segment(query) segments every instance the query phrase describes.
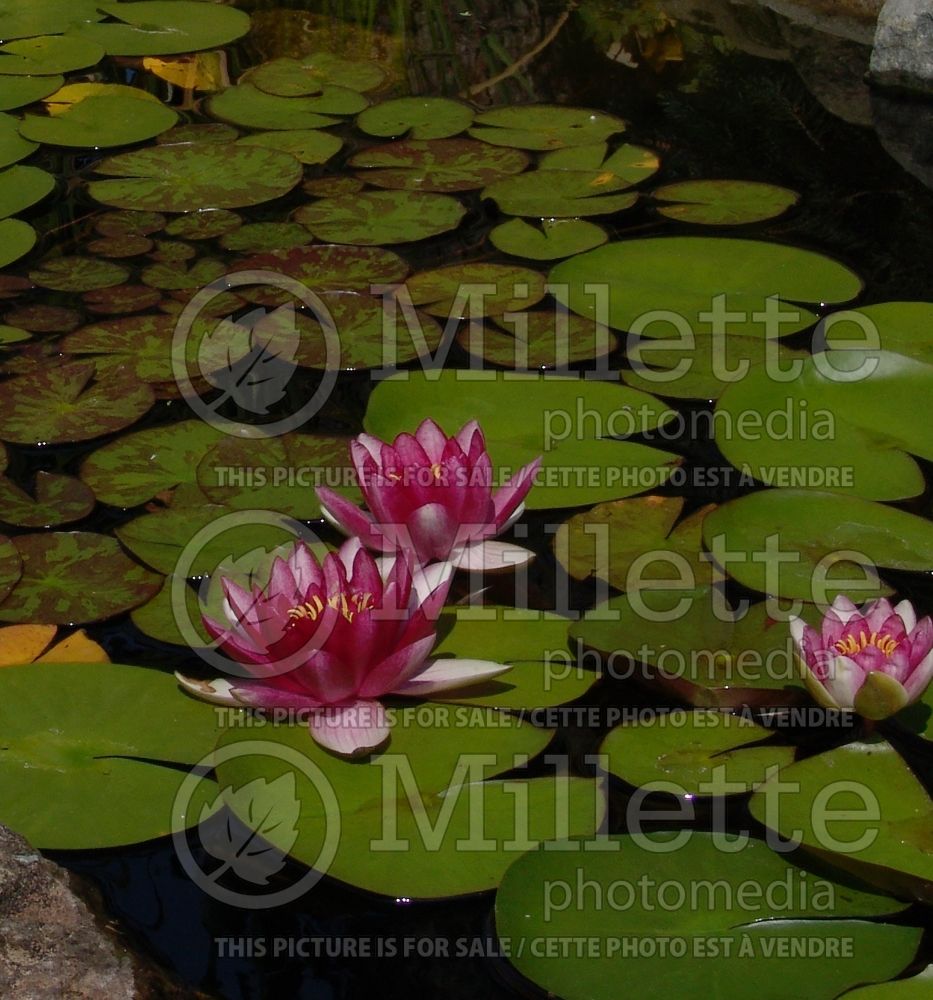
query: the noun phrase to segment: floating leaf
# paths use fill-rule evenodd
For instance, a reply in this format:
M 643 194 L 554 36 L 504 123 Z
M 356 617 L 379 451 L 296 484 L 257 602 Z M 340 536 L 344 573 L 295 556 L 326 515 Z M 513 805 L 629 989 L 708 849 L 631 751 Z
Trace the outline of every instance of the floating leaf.
M 46 75 L 58 75 L 94 65 L 104 56 L 104 48 L 90 40 L 85 40 L 73 34 L 69 36 L 51 35 L 25 38 L 0 45 L 0 74 L 21 76 Z
M 90 195 L 99 202 L 125 208 L 183 212 L 209 208 L 232 208 L 264 202 L 284 194 L 299 182 L 302 171 L 301 164 L 290 154 L 277 150 L 253 146 L 242 146 L 238 143 L 206 144 L 168 145 L 126 153 L 105 159 L 96 168 L 99 173 L 116 175 L 121 179 L 96 180 L 89 185 Z
M 322 128 L 340 121 L 330 116 L 354 114 L 368 105 L 366 99 L 353 90 L 328 86 L 320 95 L 312 97 L 280 97 L 268 94 L 247 83 L 242 83 L 208 99 L 207 109 L 212 116 L 239 125 L 260 129 L 305 130 Z
M 474 117 L 474 111 L 466 105 L 448 98 L 434 97 L 402 97 L 383 102 L 367 109 L 360 114 L 356 121 L 357 126 L 368 135 L 383 137 L 406 137 L 416 140 L 440 139 L 454 136 L 468 128 Z
M 779 186 L 751 181 L 729 180 L 695 180 L 666 185 L 653 190 L 654 199 L 662 203 L 657 209 L 660 214 L 680 221 L 710 225 L 738 225 L 761 221 L 779 216 L 799 201 L 797 192 Z
M 522 219 L 512 219 L 495 227 L 489 234 L 490 242 L 500 250 L 511 255 L 537 260 L 551 260 L 574 255 L 594 248 L 606 242 L 609 236 L 600 226 L 578 219 L 541 219 L 539 229 Z
M 608 172 L 557 170 L 542 175 L 537 171 L 528 172 L 494 182 L 482 191 L 482 198 L 492 198 L 503 212 L 515 215 L 558 218 L 610 214 L 631 208 L 639 198 L 637 193 L 626 191 L 630 186 L 628 182 Z
M 150 56 L 143 59 L 143 67 L 162 79 L 185 91 L 215 92 L 224 89 L 228 82 L 226 53 L 215 51 L 184 55 L 172 59 L 166 59 Z
M 38 144 L 24 139 L 19 132 L 19 120 L 12 116 L 5 114 L 0 114 L 0 168 L 8 166 L 28 156 L 38 148 Z
M 126 145 L 143 141 L 171 128 L 179 118 L 172 109 L 159 103 L 118 95 L 103 94 L 99 96 L 89 96 L 71 105 L 59 114 L 49 117 L 26 115 L 20 128 L 21 135 L 35 142 L 72 147 L 106 147 Z
M 373 90 L 385 82 L 386 72 L 377 64 L 368 60 L 354 60 L 342 58 L 330 52 L 315 52 L 300 59 L 278 58 L 254 67 L 244 74 L 243 80 L 270 94 L 287 97 L 307 96 L 321 93 L 326 86 L 338 86 L 362 92 Z
M 456 228 L 466 212 L 465 206 L 450 196 L 410 191 L 376 191 L 319 200 L 296 210 L 292 218 L 308 227 L 320 240 L 361 245 L 391 244 L 421 240 Z
M 55 625 L 29 624 L 0 627 L 0 667 L 34 663 L 106 663 L 111 662 L 104 649 L 88 637 L 83 629 L 73 632 L 53 645 L 58 629 Z
M 316 197 L 334 197 L 357 192 L 363 189 L 364 183 L 355 177 L 345 176 L 329 176 L 325 177 L 311 178 L 303 183 L 302 187 L 305 192 Z
M 72 34 L 101 46 L 108 54 L 127 56 L 162 55 L 191 52 L 223 45 L 243 36 L 250 30 L 250 15 L 231 7 L 188 0 L 136 0 L 130 3 L 109 0 L 98 4 L 100 9 L 123 23 L 83 23 L 72 29 Z
M 426 312 L 444 317 L 452 316 L 459 305 L 458 317 L 496 315 L 528 308 L 542 299 L 546 291 L 544 276 L 538 272 L 521 266 L 483 263 L 449 265 L 418 273 L 407 282 L 407 290 L 412 302 L 423 307 Z
M 64 78 L 60 74 L 50 76 L 25 76 L 21 77 L 9 76 L 0 77 L 0 111 L 13 110 L 33 103 L 42 99 L 55 92 L 64 83 Z M 13 36 L 0 34 L 0 37 L 9 38 Z
M 160 144 L 193 143 L 229 143 L 239 138 L 239 132 L 231 126 L 220 123 L 199 123 L 180 124 L 160 135 L 156 141 Z
M 12 310 L 5 314 L 5 320 L 14 325 L 30 331 L 42 333 L 56 333 L 70 331 L 81 323 L 81 315 L 76 310 L 65 307 L 37 304 L 21 306 Z
M 759 788 L 748 803 L 752 813 L 759 821 L 871 884 L 929 904 L 933 896 L 933 851 L 931 847 L 933 803 L 920 781 L 890 744 L 878 738 L 864 742 L 853 742 L 802 760 Z M 775 806 L 777 797 L 781 797 L 780 807 Z M 784 784 L 778 788 L 778 777 Z
M 83 294 L 82 299 L 87 309 L 92 312 L 106 314 L 119 314 L 137 312 L 151 308 L 159 303 L 161 296 L 160 291 L 143 285 L 122 285 L 109 288 L 92 290 Z
M 265 222 L 245 225 L 221 236 L 219 242 L 223 248 L 231 251 L 252 252 L 269 251 L 278 249 L 285 250 L 311 243 L 313 237 L 307 228 L 297 223 L 277 222 Z
M 29 277 L 36 285 L 58 291 L 79 292 L 121 284 L 129 278 L 129 271 L 121 265 L 89 257 L 75 256 L 45 258 L 36 269 L 30 270 Z
M 17 165 L 0 172 L 0 218 L 4 218 L 22 211 L 41 200 L 52 191 L 55 185 L 55 177 L 43 170 L 30 166 Z
M 180 696 L 174 678 L 161 672 L 127 665 L 75 663 L 43 663 L 0 670 L 0 719 L 5 738 L 0 753 L 0 786 L 3 790 L 4 822 L 44 849 L 83 849 L 120 846 L 165 836 L 172 831 L 172 804 L 191 766 L 202 758 L 216 731 L 216 716 L 211 706 Z M 188 823 L 198 820 L 197 799 L 193 800 Z
M 27 331 L 15 327 L 4 325 L 0 325 L 0 345 L 4 345 L 21 342 L 30 339 L 31 334 Z
M 19 0 L 1 0 L 0 5 L 0 38 L 9 39 L 24 38 L 65 32 L 74 25 L 83 21 L 98 21 L 105 15 L 99 10 L 98 0 L 31 0 L 27 6 Z
M 13 542 L 0 534 L 0 601 L 1 603 L 12 590 L 20 578 L 22 571 L 22 561 L 19 552 Z M 0 466 L 5 466 L 3 460 L 6 452 L 1 452 L 0 457 Z
M 478 115 L 470 132 L 473 137 L 492 144 L 532 150 L 551 150 L 577 146 L 590 146 L 601 142 L 611 135 L 625 130 L 625 122 L 615 116 L 599 111 L 543 104 L 496 108 Z
M 722 320 L 727 333 L 757 336 L 784 336 L 805 328 L 815 321 L 815 316 L 795 303 L 845 302 L 860 293 L 861 281 L 852 271 L 830 258 L 793 247 L 750 240 L 691 237 L 672 237 L 630 240 L 608 244 L 555 265 L 548 276 L 558 299 L 580 315 L 595 316 L 598 298 L 586 284 L 608 287 L 608 323 L 615 328 L 652 336 L 669 336 L 673 322 L 664 315 L 645 324 L 644 316 L 659 309 L 676 315 L 696 333 L 714 333 L 711 319 L 700 319 L 700 313 L 710 313 L 717 296 L 722 296 L 723 309 L 743 313 L 743 319 Z M 769 299 L 773 307 L 770 322 L 764 318 Z M 779 322 L 773 317 L 778 310 L 784 318 Z
M 147 285 L 164 290 L 181 291 L 198 290 L 216 280 L 226 273 L 227 268 L 221 260 L 207 258 L 201 258 L 188 267 L 181 263 L 158 263 L 144 269 L 141 274 L 142 281 Z
M 835 493 L 796 489 L 761 490 L 722 505 L 708 515 L 703 526 L 704 543 L 715 553 L 729 551 L 730 555 L 724 569 L 733 577 L 752 589 L 785 597 L 822 602 L 828 601 L 841 591 L 854 599 L 892 592 L 878 579 L 875 567 L 925 572 L 933 562 L 933 526 L 928 520 L 885 505 Z M 764 552 L 779 550 L 783 560 L 765 559 Z M 825 592 L 821 584 L 820 575 L 825 576 Z
M 85 243 L 85 249 L 94 255 L 117 259 L 138 256 L 150 252 L 154 246 L 154 242 L 147 237 L 130 234 L 124 236 L 106 237 Z
M 0 435 L 7 441 L 29 445 L 87 440 L 129 426 L 149 410 L 154 401 L 151 389 L 138 381 L 132 372 L 122 368 L 114 368 L 103 378 L 97 378 L 94 363 L 74 362 L 20 376 L 5 383 L 5 392 L 0 398 Z
M 402 372 L 379 383 L 369 399 L 364 425 L 368 432 L 386 441 L 413 428 L 430 415 L 451 434 L 473 419 L 480 421 L 500 479 L 542 455 L 542 468 L 526 502 L 530 509 L 571 506 L 643 492 L 663 483 L 679 460 L 669 453 L 634 443 L 608 439 L 609 435 L 635 434 L 667 422 L 674 414 L 653 397 L 609 383 L 535 374 L 444 370 Z M 553 414 L 560 414 L 560 427 L 552 426 Z
M 82 519 L 90 513 L 95 503 L 94 493 L 83 483 L 74 477 L 40 471 L 36 474 L 34 496 L 30 495 L 6 477 L 0 477 L 0 520 L 12 525 L 35 528 L 52 526 Z
M 920 928 L 871 921 L 873 917 L 899 913 L 903 905 L 832 875 L 807 870 L 785 856 L 773 852 L 762 842 L 694 831 L 687 838 L 672 833 L 619 835 L 601 839 L 599 850 L 587 851 L 577 842 L 546 845 L 519 858 L 507 872 L 496 899 L 496 928 L 516 968 L 550 995 L 570 1000 L 614 1000 L 632 983 L 638 983 L 639 995 L 652 1000 L 690 996 L 702 981 L 705 993 L 725 1000 L 792 1000 L 804 996 L 817 1000 L 830 1000 L 850 986 L 893 978 L 911 962 L 921 935 Z M 660 870 L 642 893 L 644 871 Z M 846 960 L 831 959 L 844 940 L 847 944 Z M 587 942 L 588 947 L 561 947 L 561 943 Z
M 651 149 L 630 144 L 623 144 L 610 154 L 607 142 L 596 142 L 585 145 L 577 145 L 547 153 L 540 158 L 539 169 L 570 171 L 596 172 L 634 185 L 653 175 L 660 167 L 659 158 Z
M 159 212 L 151 211 L 129 211 L 106 212 L 97 217 L 94 228 L 103 235 L 108 236 L 140 235 L 145 236 L 158 231 L 166 227 L 166 217 Z
M 408 265 L 398 256 L 390 251 L 380 248 L 333 245 L 317 245 L 255 255 L 242 260 L 236 269 L 255 270 L 273 270 L 297 279 L 313 290 L 369 291 L 372 284 L 390 284 L 401 282 L 409 272 Z
M 368 168 L 357 175 L 370 184 L 385 188 L 441 192 L 457 192 L 480 188 L 503 176 L 519 173 L 528 165 L 528 156 L 519 150 L 495 147 L 470 139 L 409 140 L 372 147 L 355 154 L 350 161 L 350 167 Z
M 341 149 L 343 143 L 340 138 L 332 134 L 315 129 L 309 129 L 278 130 L 270 132 L 255 133 L 238 140 L 240 145 L 255 145 L 282 150 L 292 155 L 304 164 L 324 164 Z
M 0 221 L 0 263 L 0 267 L 4 267 L 20 258 L 30 251 L 36 242 L 36 232 L 30 225 L 18 219 L 8 219 Z
M 174 577 L 167 576 L 159 592 L 151 599 L 130 612 L 131 621 L 142 633 L 163 642 L 171 643 L 190 648 L 190 639 L 183 635 L 176 621 L 176 610 L 173 601 Z M 186 584 L 184 588 L 185 609 L 179 613 L 184 615 L 205 646 L 209 646 L 212 640 L 204 628 L 201 618 L 202 611 L 196 590 Z
M 901 979 L 884 984 L 872 986 L 866 986 L 848 992 L 843 996 L 858 1000 L 926 1000 L 930 994 L 931 985 L 933 985 L 933 966 L 929 966 L 920 973 L 907 979 Z
M 232 232 L 242 225 L 243 220 L 237 213 L 224 209 L 203 209 L 176 216 L 165 227 L 165 231 L 168 235 L 188 239 L 210 239 Z
M 16 536 L 14 542 L 23 562 L 22 576 L 0 606 L 0 621 L 60 624 L 86 623 L 108 618 L 137 606 L 153 596 L 161 584 L 160 578 L 131 560 L 113 538 L 89 532 L 54 532 Z
M 933 302 L 886 302 L 861 307 L 857 310 L 834 313 L 821 322 L 816 335 L 824 334 L 827 348 L 863 350 L 868 358 L 879 358 L 878 350 L 902 354 L 928 364 L 933 364 Z

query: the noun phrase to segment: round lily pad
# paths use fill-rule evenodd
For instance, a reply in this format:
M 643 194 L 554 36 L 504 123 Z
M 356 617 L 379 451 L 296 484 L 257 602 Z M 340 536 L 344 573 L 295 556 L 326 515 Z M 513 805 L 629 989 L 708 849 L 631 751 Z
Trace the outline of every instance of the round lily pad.
M 227 143 L 236 140 L 239 136 L 239 132 L 231 126 L 220 123 L 198 123 L 183 123 L 160 135 L 156 141 L 160 144 L 191 143 Z
M 421 240 L 456 228 L 466 212 L 465 207 L 454 198 L 444 195 L 401 190 L 368 192 L 318 200 L 295 211 L 293 218 L 310 229 L 318 239 L 328 242 L 339 242 L 361 245 L 393 244 Z
M 386 72 L 376 63 L 369 60 L 346 59 L 329 52 L 314 52 L 300 59 L 286 58 L 277 58 L 261 64 L 247 71 L 242 80 L 270 94 L 288 97 L 305 96 L 321 93 L 325 86 L 333 85 L 363 92 L 373 90 L 385 82 Z
M 761 784 L 777 770 L 793 763 L 796 748 L 775 742 L 773 734 L 747 717 L 725 712 L 705 710 L 683 711 L 677 710 L 645 720 L 639 720 L 614 728 L 602 743 L 600 753 L 606 755 L 608 771 L 643 791 L 665 792 L 679 796 L 705 797 L 746 793 Z
M 113 236 L 136 235 L 145 236 L 161 230 L 166 227 L 166 217 L 159 212 L 128 210 L 102 213 L 95 221 L 95 230 L 105 236 Z
M 152 250 L 155 243 L 147 237 L 133 234 L 128 234 L 123 236 L 105 237 L 85 243 L 85 249 L 96 256 L 120 259 L 145 254 Z
M 604 176 L 604 182 L 610 180 L 609 176 L 626 181 L 631 185 L 637 184 L 656 173 L 660 167 L 660 161 L 656 153 L 648 148 L 626 143 L 619 146 L 610 153 L 608 142 L 594 142 L 583 145 L 575 145 L 545 153 L 539 160 L 539 169 L 571 171 L 597 172 Z
M 17 548 L 10 539 L 0 535 L 0 602 L 2 602 L 12 590 L 22 575 L 22 559 Z
M 174 377 L 172 362 L 172 348 L 176 322 L 172 317 L 164 315 L 144 315 L 102 321 L 83 327 L 65 337 L 61 343 L 62 350 L 69 354 L 101 356 L 108 362 L 105 371 L 114 364 L 123 366 L 141 381 L 156 384 L 171 381 Z
M 280 249 L 285 250 L 308 244 L 313 240 L 312 235 L 307 228 L 297 223 L 279 222 L 264 222 L 247 224 L 221 236 L 218 243 L 226 250 L 243 252 L 255 252 Z
M 660 203 L 657 209 L 660 214 L 680 221 L 709 225 L 738 225 L 761 221 L 779 216 L 799 201 L 797 192 L 776 185 L 740 180 L 698 180 L 679 182 L 654 189 L 653 198 Z
M 827 347 L 841 350 L 852 349 L 864 351 L 869 358 L 878 357 L 877 349 L 905 355 L 928 364 L 933 364 L 933 303 L 917 301 L 878 303 L 850 311 L 834 313 L 822 321 L 816 332 L 816 337 L 823 336 Z
M 496 108 L 478 115 L 469 134 L 473 137 L 492 144 L 532 150 L 552 150 L 576 146 L 588 146 L 602 142 L 611 135 L 625 131 L 625 122 L 612 115 L 594 110 L 543 104 Z
M 0 112 L 19 108 L 31 104 L 44 98 L 58 90 L 65 80 L 60 74 L 49 76 L 6 76 L 0 77 Z M 8 35 L 0 35 L 7 38 L 12 37 Z
M 172 109 L 159 103 L 118 95 L 103 94 L 99 96 L 88 96 L 55 116 L 26 115 L 20 128 L 21 135 L 30 140 L 53 145 L 73 147 L 106 147 L 126 145 L 143 141 L 169 129 L 176 123 L 178 116 Z
M 227 267 L 221 260 L 210 258 L 201 258 L 188 267 L 182 262 L 157 263 L 141 271 L 141 279 L 147 285 L 164 290 L 183 291 L 200 289 L 226 274 Z
M 459 306 L 458 317 L 496 315 L 528 308 L 540 301 L 546 293 L 544 276 L 536 271 L 516 265 L 472 263 L 449 265 L 418 273 L 407 281 L 407 290 L 412 302 L 431 314 L 448 318 Z
M 192 244 L 177 240 L 163 240 L 155 240 L 149 257 L 153 260 L 162 263 L 168 263 L 172 264 L 185 262 L 197 256 L 197 250 Z
M 216 716 L 211 706 L 180 695 L 174 678 L 160 671 L 109 663 L 35 663 L 0 670 L 0 713 L 5 738 L 0 753 L 0 783 L 4 796 L 4 821 L 44 849 L 85 849 L 120 846 L 162 837 L 171 832 L 172 803 L 190 767 L 202 758 L 216 731 Z M 195 805 L 189 822 L 195 823 L 200 810 Z
M 31 335 L 28 331 L 15 327 L 4 325 L 0 325 L 0 345 L 4 345 L 21 342 L 30 339 Z
M 750 811 L 761 822 L 871 884 L 929 904 L 933 896 L 933 853 L 930 849 L 933 804 L 923 785 L 891 745 L 878 738 L 864 742 L 850 743 L 800 761 L 760 787 L 749 802 Z M 786 783 L 778 789 L 778 780 Z
M 464 104 L 447 98 L 435 97 L 402 97 L 383 102 L 368 108 L 359 115 L 356 121 L 357 126 L 368 135 L 383 137 L 406 137 L 416 140 L 440 139 L 457 135 L 469 127 L 474 117 L 473 109 Z
M 287 152 L 261 147 L 227 143 L 169 145 L 121 154 L 104 160 L 96 168 L 98 172 L 120 178 L 94 181 L 89 186 L 90 196 L 103 203 L 123 208 L 180 212 L 194 211 L 205 208 L 232 208 L 264 202 L 284 194 L 299 182 L 302 171 L 301 164 Z
M 587 283 L 608 286 L 608 323 L 615 328 L 652 336 L 670 337 L 671 320 L 644 323 L 644 316 L 659 309 L 678 316 L 696 333 L 713 333 L 714 318 L 701 319 L 701 313 L 711 313 L 716 298 L 721 296 L 724 310 L 743 313 L 741 319 L 724 320 L 726 333 L 759 336 L 784 336 L 809 326 L 816 318 L 796 303 L 846 302 L 861 291 L 861 281 L 850 269 L 823 255 L 780 244 L 727 238 L 671 237 L 613 242 L 555 265 L 549 276 L 557 298 L 577 313 L 593 316 L 599 307 Z M 768 300 L 776 297 L 775 306 L 784 305 L 781 324 L 765 319 Z
M 10 165 L 28 156 L 38 148 L 38 144 L 22 137 L 19 132 L 19 120 L 11 115 L 0 114 L 0 168 Z
M 173 601 L 174 577 L 167 576 L 159 592 L 152 599 L 129 612 L 132 622 L 142 633 L 163 642 L 189 647 L 189 641 L 182 633 L 175 619 L 175 608 Z M 186 618 L 200 637 L 205 647 L 210 646 L 211 640 L 203 626 L 201 618 L 202 611 L 196 588 L 185 585 Z
M 15 526 L 35 528 L 48 527 L 80 520 L 90 513 L 95 503 L 95 497 L 90 488 L 74 477 L 39 471 L 36 476 L 33 495 L 29 494 L 7 478 L 0 476 L 0 520 Z
M 305 192 L 315 197 L 335 197 L 355 193 L 363 189 L 364 183 L 355 177 L 345 176 L 324 176 L 326 177 L 310 178 L 303 183 L 302 187 Z
M 631 208 L 638 199 L 637 193 L 624 190 L 631 186 L 626 180 L 609 172 L 570 170 L 552 170 L 543 175 L 537 170 L 496 181 L 483 190 L 482 197 L 493 199 L 503 212 L 515 215 L 558 218 L 610 214 Z
M 922 972 L 909 978 L 889 982 L 885 984 L 862 987 L 851 991 L 843 995 L 854 1000 L 926 1000 L 933 985 L 933 966 L 928 966 Z
M 212 445 L 222 438 L 222 433 L 199 420 L 190 420 L 127 434 L 95 451 L 84 461 L 80 469 L 80 478 L 91 487 L 99 500 L 117 507 L 134 507 L 182 483 L 193 484 L 198 463 Z
M 830 1000 L 851 986 L 893 978 L 911 962 L 921 936 L 920 928 L 871 920 L 899 913 L 903 905 L 830 872 L 815 871 L 757 841 L 728 838 L 721 833 L 686 832 L 682 834 L 625 834 L 602 839 L 599 850 L 587 851 L 577 842 L 546 845 L 519 858 L 505 875 L 496 900 L 496 929 L 515 968 L 549 994 L 569 1000 L 615 1000 L 635 982 L 640 995 L 653 1000 L 690 996 L 701 982 L 704 991 L 723 1000 L 794 1000 L 799 997 Z M 843 940 L 847 943 L 846 959 L 831 959 Z
M 152 390 L 127 369 L 115 368 L 99 379 L 92 362 L 74 362 L 16 377 L 5 384 L 5 392 L 0 398 L 0 435 L 7 441 L 29 445 L 86 440 L 127 427 L 147 412 L 154 402 Z
M 608 235 L 601 227 L 581 219 L 550 219 L 540 219 L 539 228 L 521 219 L 512 219 L 495 227 L 490 233 L 489 239 L 496 248 L 511 255 L 537 260 L 552 260 L 581 253 L 601 245 L 607 241 Z
M 255 145 L 282 150 L 289 153 L 304 164 L 323 164 L 333 157 L 341 149 L 343 142 L 338 136 L 319 130 L 310 128 L 278 130 L 252 134 L 237 140 L 242 145 Z
M 188 239 L 208 239 L 218 237 L 233 231 L 241 226 L 243 220 L 237 213 L 224 209 L 205 209 L 192 211 L 175 217 L 165 227 L 165 232 L 170 236 Z
M 0 5 L 0 38 L 11 39 L 62 33 L 81 21 L 97 21 L 104 16 L 95 0 L 33 0 L 26 6 L 18 0 L 1 0 Z
M 383 248 L 332 245 L 325 244 L 253 255 L 240 261 L 236 268 L 243 270 L 273 270 L 298 279 L 315 291 L 331 289 L 368 292 L 372 284 L 392 284 L 402 281 L 409 272 L 408 264 L 399 256 Z
M 64 292 L 81 292 L 118 285 L 126 281 L 130 272 L 123 266 L 95 258 L 79 256 L 65 256 L 44 259 L 37 267 L 29 272 L 30 279 L 38 286 Z
M 74 34 L 68 36 L 48 35 L 16 40 L 0 46 L 0 75 L 32 76 L 57 75 L 94 65 L 104 56 L 104 49 L 94 41 L 83 39 Z
M 264 92 L 248 83 L 241 83 L 210 98 L 207 103 L 207 109 L 212 116 L 234 124 L 252 128 L 293 130 L 316 129 L 334 124 L 339 120 L 330 116 L 354 114 L 367 106 L 367 100 L 355 91 L 339 87 L 326 87 L 321 94 L 311 97 L 279 97 Z
M 16 536 L 14 543 L 23 561 L 22 575 L 10 594 L 0 605 L 0 620 L 12 622 L 39 622 L 53 624 L 85 623 L 105 619 L 130 609 L 152 597 L 161 586 L 161 578 L 131 560 L 113 538 L 89 532 L 54 532 Z
M 139 312 L 157 305 L 162 297 L 160 291 L 143 285 L 119 285 L 111 288 L 92 290 L 83 294 L 82 300 L 89 311 L 104 314 L 121 314 Z
M 357 175 L 366 182 L 383 188 L 443 192 L 465 191 L 480 188 L 504 176 L 520 173 L 528 164 L 528 156 L 519 150 L 497 147 L 466 138 L 422 140 L 414 139 L 372 147 L 355 154 L 350 161 L 350 167 L 365 168 Z
M 33 227 L 18 219 L 5 219 L 0 222 L 0 261 L 0 267 L 4 267 L 22 257 L 30 251 L 35 244 L 37 237 Z
M 10 324 L 33 332 L 44 333 L 69 332 L 81 323 L 81 315 L 76 310 L 65 307 L 39 304 L 21 306 L 6 313 L 4 319 Z
M 243 36 L 250 30 L 249 14 L 231 7 L 188 0 L 136 0 L 132 3 L 106 0 L 98 4 L 99 9 L 122 23 L 110 21 L 102 23 L 84 22 L 72 28 L 71 34 L 99 46 L 110 55 L 136 56 L 184 53 L 221 46 Z
M 707 516 L 703 525 L 704 541 L 714 554 L 729 551 L 726 572 L 753 590 L 810 601 L 828 602 L 840 591 L 855 599 L 891 592 L 878 578 L 876 567 L 926 572 L 933 561 L 933 526 L 928 520 L 885 505 L 835 493 L 795 489 L 759 491 L 721 505 Z M 765 558 L 769 550 L 783 553 L 782 561 Z M 814 572 L 822 562 L 824 581 Z

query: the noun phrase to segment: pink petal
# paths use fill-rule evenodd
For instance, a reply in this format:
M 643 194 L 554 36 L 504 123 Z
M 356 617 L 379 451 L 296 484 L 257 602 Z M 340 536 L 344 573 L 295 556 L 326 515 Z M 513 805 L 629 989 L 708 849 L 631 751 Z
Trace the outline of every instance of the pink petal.
M 450 552 L 457 538 L 460 525 L 454 521 L 446 508 L 441 503 L 427 503 L 409 515 L 407 523 L 414 549 L 421 562 L 427 562 L 445 559 Z
M 894 612 L 900 616 L 904 624 L 905 629 L 909 634 L 913 629 L 917 623 L 916 613 L 910 601 L 903 600 L 894 607 Z
M 379 544 L 382 540 L 382 534 L 375 531 L 373 518 L 347 499 L 326 487 L 318 487 L 315 491 L 325 517 L 344 534 L 360 536 L 367 543 Z
M 323 573 L 319 564 L 310 549 L 303 541 L 297 542 L 291 555 L 288 560 L 300 594 L 305 595 L 311 587 L 321 588 L 324 582 Z
M 454 658 L 443 658 L 428 662 L 426 668 L 397 687 L 393 693 L 417 697 L 427 696 L 433 693 L 458 689 L 482 683 L 502 674 L 511 669 L 509 665 L 489 661 Z
M 283 689 L 279 687 L 259 681 L 235 684 L 231 690 L 238 703 L 252 707 L 270 709 L 283 709 L 295 711 L 305 711 L 320 708 L 320 703 L 308 695 Z
M 821 683 L 840 709 L 852 709 L 854 705 L 855 695 L 864 682 L 865 674 L 855 662 L 846 656 L 835 656 L 829 674 Z
M 318 744 L 335 753 L 346 756 L 351 756 L 366 753 L 376 749 L 388 739 L 390 732 L 384 708 L 378 701 L 359 700 L 347 706 L 326 708 L 312 714 L 309 723 L 310 734 Z
M 492 540 L 488 540 L 465 546 L 452 556 L 452 563 L 459 569 L 486 572 L 495 572 L 508 570 L 526 564 L 536 556 L 534 552 L 514 544 Z
M 495 522 L 498 527 L 504 525 L 509 516 L 524 499 L 532 487 L 534 477 L 543 459 L 539 457 L 521 469 L 517 475 L 513 477 L 493 494 L 493 499 L 495 510 Z
M 357 693 L 364 698 L 373 698 L 392 692 L 411 676 L 419 671 L 433 648 L 436 638 L 433 632 L 429 635 L 394 651 L 367 674 Z
M 933 651 L 930 651 L 907 676 L 902 682 L 911 702 L 918 700 L 923 694 L 933 678 Z
M 871 632 L 876 632 L 880 630 L 885 622 L 895 614 L 889 601 L 884 598 L 880 598 L 865 608 L 864 613 L 867 629 Z M 898 615 L 898 625 L 902 624 Z
M 431 463 L 437 463 L 441 461 L 444 454 L 444 450 L 448 440 L 442 429 L 432 419 L 426 418 L 415 431 L 415 438 L 422 447 Z

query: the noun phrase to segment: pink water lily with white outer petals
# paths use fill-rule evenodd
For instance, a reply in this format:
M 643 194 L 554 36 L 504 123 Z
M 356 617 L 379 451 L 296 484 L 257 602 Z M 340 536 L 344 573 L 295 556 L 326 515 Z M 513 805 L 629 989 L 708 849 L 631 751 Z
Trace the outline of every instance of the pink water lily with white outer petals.
M 351 442 L 350 452 L 368 513 L 327 487 L 316 489 L 325 517 L 345 534 L 358 536 L 368 548 L 386 553 L 409 548 L 422 564 L 445 560 L 460 568 L 485 570 L 504 569 L 529 561 L 534 553 L 517 545 L 492 541 L 493 537 L 507 530 L 523 513 L 525 497 L 531 488 L 540 458 L 525 466 L 506 484 L 493 491 L 493 468 L 479 424 L 472 420 L 451 438 L 432 420 L 426 419 L 413 434 L 402 433 L 390 445 L 364 432 Z
M 220 704 L 291 710 L 307 716 L 313 739 L 337 754 L 353 755 L 373 750 L 389 738 L 389 724 L 381 698 L 389 694 L 421 698 L 488 680 L 510 669 L 506 665 L 488 661 L 452 658 L 430 659 L 436 640 L 436 620 L 445 602 L 453 568 L 441 562 L 424 571 L 405 552 L 381 567 L 357 539 L 350 539 L 320 563 L 303 543 L 297 543 L 287 559 L 275 559 L 267 587 L 248 592 L 232 581 L 224 580 L 226 624 L 204 617 L 205 627 L 227 655 L 245 667 L 251 677 L 200 682 L 176 675 L 184 688 L 193 695 Z
M 876 720 L 887 718 L 921 697 L 933 677 L 933 624 L 928 616 L 918 622 L 913 606 L 906 599 L 894 607 L 884 598 L 868 603 L 860 610 L 847 597 L 839 596 L 823 618 L 820 631 L 811 627 L 798 618 L 791 618 L 789 624 L 797 649 L 799 666 L 810 694 L 825 708 L 852 709 L 865 718 Z

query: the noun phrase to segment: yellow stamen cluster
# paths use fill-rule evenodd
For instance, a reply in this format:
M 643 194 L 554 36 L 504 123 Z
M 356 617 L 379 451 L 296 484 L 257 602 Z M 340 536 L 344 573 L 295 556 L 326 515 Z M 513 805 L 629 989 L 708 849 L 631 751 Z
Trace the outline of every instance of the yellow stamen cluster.
M 371 593 L 347 593 L 341 592 L 329 596 L 326 603 L 328 607 L 338 610 L 348 622 L 352 622 L 355 614 L 372 609 L 374 605 Z M 291 625 L 302 619 L 308 619 L 312 622 L 316 621 L 325 606 L 320 597 L 315 595 L 311 601 L 290 609 L 287 614 Z
M 852 634 L 834 643 L 836 650 L 841 654 L 851 656 L 862 652 L 870 646 L 874 646 L 889 658 L 900 643 L 886 633 L 880 635 L 876 632 L 872 632 L 869 636 L 863 629 L 857 639 Z

